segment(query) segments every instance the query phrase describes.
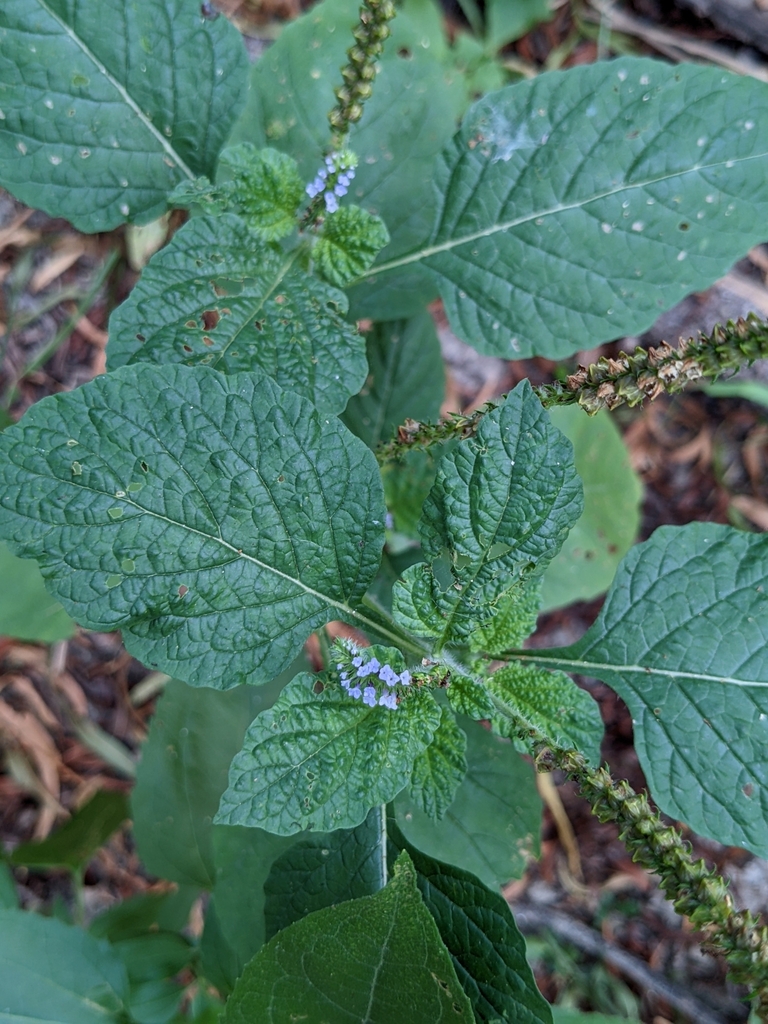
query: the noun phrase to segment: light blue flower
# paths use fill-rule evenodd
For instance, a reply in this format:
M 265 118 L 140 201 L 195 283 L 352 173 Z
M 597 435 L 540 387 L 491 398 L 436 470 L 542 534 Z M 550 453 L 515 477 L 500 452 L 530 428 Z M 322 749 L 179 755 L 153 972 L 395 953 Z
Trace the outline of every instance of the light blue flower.
M 371 707 L 376 706 L 376 691 L 373 685 L 365 688 L 363 695 L 363 703 Z
M 361 697 L 361 689 L 359 685 L 354 685 L 356 686 L 350 688 L 348 691 L 349 696 L 353 698 L 357 699 Z
M 381 668 L 378 674 L 380 680 L 389 686 L 395 686 L 400 680 L 399 675 L 387 664 Z
M 411 685 L 412 679 L 410 672 L 407 669 L 400 674 L 400 684 L 407 686 Z
M 392 710 L 396 710 L 398 706 L 396 694 L 387 691 L 379 698 L 379 705 L 387 707 Z
M 337 211 L 339 207 L 338 200 L 332 191 L 325 191 L 324 197 L 326 208 L 329 213 L 333 213 Z

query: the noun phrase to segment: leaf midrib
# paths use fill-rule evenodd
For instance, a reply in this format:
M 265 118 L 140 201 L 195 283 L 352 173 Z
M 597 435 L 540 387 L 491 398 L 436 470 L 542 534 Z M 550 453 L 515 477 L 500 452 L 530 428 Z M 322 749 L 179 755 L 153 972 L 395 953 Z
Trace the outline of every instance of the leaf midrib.
M 591 661 L 559 657 L 546 651 L 529 653 L 519 652 L 509 653 L 510 660 L 547 666 L 555 666 L 567 672 L 592 675 L 602 679 L 601 672 L 618 673 L 639 673 L 650 677 L 657 676 L 673 680 L 689 680 L 700 683 L 712 683 L 736 686 L 742 688 L 768 688 L 768 682 L 764 681 L 738 679 L 734 677 L 713 675 L 702 671 L 688 671 L 672 669 L 665 669 L 650 665 L 625 664 Z
M 36 0 L 39 6 L 59 25 L 62 30 L 81 51 L 94 65 L 100 73 L 118 93 L 124 102 L 132 111 L 145 128 L 152 135 L 169 157 L 190 180 L 194 180 L 195 176 L 192 171 L 166 138 L 152 123 L 126 89 L 112 74 L 88 46 L 62 18 L 53 11 L 45 0 Z
M 254 296 L 255 304 L 251 307 L 247 316 L 243 317 L 242 323 L 235 330 L 230 338 L 211 361 L 209 365 L 214 368 L 224 359 L 232 346 L 237 340 L 250 322 L 252 317 L 260 312 L 272 295 L 282 283 L 284 279 L 293 266 L 302 251 L 302 247 L 298 247 L 289 253 L 276 270 L 274 279 L 270 285 L 265 285 L 263 293 L 258 296 Z
M 712 170 L 730 165 L 728 169 L 748 161 L 767 158 L 768 152 L 761 152 L 747 157 L 727 159 L 708 164 L 698 164 L 684 170 L 661 175 L 631 184 L 623 183 L 618 187 L 602 191 L 569 204 L 559 204 L 546 209 L 533 211 L 529 214 L 476 231 L 457 238 L 451 238 L 441 243 L 425 247 L 384 263 L 374 265 L 366 273 L 348 284 L 347 288 L 366 281 L 371 275 L 383 273 L 447 252 L 459 247 L 529 223 L 536 220 L 579 209 L 606 198 L 635 190 L 641 190 L 657 184 L 698 172 Z
M 385 626 L 378 624 L 348 605 L 316 590 L 301 580 L 270 565 L 236 547 L 222 537 L 210 534 L 141 506 L 127 496 L 120 499 L 124 504 L 133 506 L 137 511 L 183 530 L 219 544 L 233 554 L 237 558 L 243 559 L 301 588 L 307 594 L 357 620 L 365 627 L 389 638 L 397 646 L 402 645 L 402 638 L 387 630 Z

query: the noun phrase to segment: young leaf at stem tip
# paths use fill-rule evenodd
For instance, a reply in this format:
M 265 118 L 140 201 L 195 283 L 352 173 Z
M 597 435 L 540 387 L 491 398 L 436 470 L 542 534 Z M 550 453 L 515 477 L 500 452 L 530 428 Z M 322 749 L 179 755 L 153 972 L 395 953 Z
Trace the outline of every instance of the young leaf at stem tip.
M 418 635 L 435 637 L 438 649 L 446 643 L 461 641 L 489 623 L 503 600 L 527 577 L 539 575 L 559 550 L 571 525 L 582 512 L 582 487 L 574 468 L 572 444 L 553 426 L 527 381 L 523 381 L 500 405 L 483 418 L 475 435 L 461 442 L 439 461 L 437 477 L 423 508 L 419 527 L 426 563 L 409 568 L 394 587 L 393 610 L 398 622 Z
M 371 707 L 349 696 L 335 682 L 317 694 L 317 679 L 304 673 L 287 686 L 272 709 L 259 715 L 247 731 L 242 750 L 232 761 L 229 784 L 215 820 L 225 824 L 257 826 L 283 836 L 305 829 L 326 831 L 338 828 L 352 828 L 361 823 L 372 806 L 390 801 L 408 784 L 415 758 L 427 747 L 440 723 L 440 710 L 429 690 L 415 688 L 395 711 L 377 704 Z
M 312 253 L 319 273 L 330 283 L 338 287 L 343 287 L 370 267 L 377 254 L 389 242 L 389 235 L 383 220 L 356 206 L 345 206 L 327 215 Z

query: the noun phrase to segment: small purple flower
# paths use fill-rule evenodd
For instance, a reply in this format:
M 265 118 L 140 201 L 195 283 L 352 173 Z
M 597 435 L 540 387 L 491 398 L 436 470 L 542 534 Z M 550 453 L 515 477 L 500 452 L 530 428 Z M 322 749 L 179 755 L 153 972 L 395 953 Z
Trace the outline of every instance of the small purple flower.
M 370 673 L 373 674 L 378 673 L 381 667 L 380 663 L 377 658 L 373 657 L 368 663 L 368 668 Z
M 348 691 L 349 696 L 356 699 L 360 698 L 361 694 L 361 689 L 359 685 L 354 685 L 356 686 L 350 688 Z
M 338 176 L 338 185 L 343 187 L 346 189 L 349 185 L 351 176 L 347 173 L 343 173 Z
M 384 706 L 392 710 L 396 710 L 398 706 L 397 702 L 397 698 L 395 694 L 391 692 L 385 692 L 381 697 L 378 702 L 380 706 Z
M 376 706 L 376 691 L 373 685 L 365 688 L 363 695 L 363 703 L 371 707 Z
M 388 664 L 382 667 L 379 673 L 379 679 L 384 683 L 390 687 L 396 685 L 400 678 L 397 673 L 396 674 Z
M 340 184 L 335 184 L 333 191 L 336 196 L 341 197 L 347 194 L 347 188 Z
M 337 198 L 332 191 L 325 191 L 324 197 L 326 208 L 329 213 L 333 213 L 338 210 L 339 206 Z
M 352 665 L 358 668 L 362 665 L 363 661 L 362 657 L 358 655 L 352 659 Z M 343 666 L 339 666 L 340 669 Z
M 401 673 L 400 678 L 400 684 L 407 686 L 411 685 L 411 680 L 412 682 L 410 671 L 406 670 Z
M 337 663 L 336 667 L 338 671 L 341 671 L 344 667 L 343 663 Z

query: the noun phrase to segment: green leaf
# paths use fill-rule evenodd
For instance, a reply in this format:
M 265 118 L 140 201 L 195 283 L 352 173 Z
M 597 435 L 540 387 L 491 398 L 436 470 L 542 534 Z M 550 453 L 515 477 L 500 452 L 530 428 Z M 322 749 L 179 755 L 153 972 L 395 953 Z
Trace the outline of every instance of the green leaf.
M 536 627 L 540 604 L 541 579 L 537 578 L 525 578 L 497 602 L 493 617 L 474 632 L 469 640 L 472 651 L 482 651 L 488 654 L 499 654 L 507 649 L 519 647 L 534 631 Z
M 603 679 L 624 698 L 633 717 L 635 746 L 652 794 L 662 811 L 723 844 L 747 847 L 762 857 L 768 853 L 768 766 L 768 633 L 765 626 L 768 607 L 768 539 L 706 522 L 680 527 L 662 527 L 624 559 L 598 619 L 582 640 L 568 648 L 532 652 L 525 660 Z
M 0 1024 L 13 1024 L 19 1020 L 76 1024 L 119 1024 L 125 1019 L 124 1011 L 128 994 L 128 981 L 124 966 L 107 943 L 98 941 L 79 928 L 68 926 L 57 920 L 18 910 L 0 910 Z
M 157 705 L 143 749 L 132 797 L 132 811 L 135 838 L 142 861 L 151 873 L 184 885 L 212 888 L 216 877 L 214 860 L 212 820 L 226 786 L 229 764 L 240 746 L 247 727 L 259 711 L 268 706 L 280 690 L 276 687 L 262 688 L 240 687 L 225 693 L 206 688 L 194 689 L 173 679 L 167 685 Z
M 351 830 L 339 830 L 327 835 L 311 836 L 295 844 L 273 862 L 269 876 L 264 884 L 266 933 L 268 938 L 311 913 L 348 900 L 374 894 L 386 884 L 386 832 L 382 820 L 383 807 L 374 807 L 363 823 Z
M 434 822 L 404 793 L 395 802 L 397 824 L 407 839 L 425 853 L 472 872 L 493 889 L 523 874 L 528 860 L 537 853 L 541 818 L 541 804 L 536 790 L 532 768 L 517 754 L 513 744 L 466 720 L 463 724 L 467 737 L 467 774 L 442 822 Z
M 382 469 L 386 505 L 392 518 L 392 529 L 387 536 L 387 552 L 394 557 L 407 553 L 414 556 L 401 569 L 421 560 L 418 526 L 424 504 L 435 479 L 437 459 L 442 452 L 411 450 L 405 452 L 401 458 L 385 463 Z
M 642 484 L 631 466 L 628 453 L 617 427 L 608 412 L 589 417 L 577 406 L 550 409 L 552 421 L 573 443 L 576 469 L 584 486 L 584 512 L 572 528 L 561 550 L 544 573 L 542 592 L 542 609 L 547 610 L 579 600 L 589 600 L 608 589 L 621 559 L 627 552 L 636 538 L 640 523 L 640 506 L 642 498 Z
M 463 676 L 452 672 L 450 682 L 446 691 L 449 702 L 454 711 L 460 714 L 465 715 L 475 720 L 492 719 L 494 712 L 494 705 L 486 688 L 468 676 Z
M 42 577 L 36 563 L 15 557 L 4 543 L 0 543 L 0 578 L 5 583 L 0 592 L 0 636 L 10 636 L 18 639 L 51 643 L 71 637 L 74 632 L 74 623 L 58 603 L 45 590 Z
M 74 871 L 87 865 L 97 851 L 129 815 L 128 799 L 124 793 L 118 791 L 100 790 L 59 829 L 42 841 L 25 843 L 15 848 L 8 858 L 12 864 L 35 868 L 67 868 Z
M 233 191 L 232 199 L 239 213 L 257 235 L 267 241 L 276 241 L 290 234 L 295 228 L 298 209 L 305 197 L 304 186 L 295 161 L 284 153 L 269 148 L 258 151 L 251 143 L 243 143 L 227 149 L 221 155 L 220 166 L 226 174 L 231 176 Z
M 18 897 L 16 889 L 15 880 L 12 872 L 7 864 L 0 860 L 0 910 L 6 910 L 18 908 Z
M 350 395 L 358 391 L 366 377 L 364 338 L 343 318 L 348 306 L 344 295 L 305 273 L 297 263 L 297 253 L 286 255 L 256 240 L 244 220 L 233 214 L 195 218 L 178 231 L 169 245 L 154 256 L 131 294 L 110 318 L 109 366 L 111 370 L 131 362 L 204 364 L 228 374 L 246 370 L 261 370 L 283 386 L 304 396 L 324 410 L 341 413 Z
M 179 933 L 157 932 L 120 940 L 113 944 L 113 949 L 125 966 L 130 986 L 128 1004 L 131 1020 L 139 1024 L 165 1024 L 173 1017 L 183 991 L 182 987 L 172 981 L 175 976 L 190 965 L 195 955 L 195 947 Z
M 751 380 L 737 380 L 724 381 L 720 380 L 707 385 L 704 389 L 706 393 L 715 397 L 738 397 L 762 406 L 768 406 L 768 385 L 759 381 Z
M 492 719 L 494 726 L 504 735 L 515 737 L 505 713 L 507 708 L 514 719 L 538 730 L 553 741 L 567 748 L 574 747 L 583 753 L 595 768 L 601 764 L 600 746 L 604 729 L 599 707 L 590 694 L 580 688 L 563 672 L 552 672 L 531 666 L 512 663 L 490 674 L 486 682 L 487 689 L 497 702 Z
M 18 555 L 37 558 L 51 591 L 84 626 L 99 630 L 122 629 L 125 646 L 142 661 L 194 684 L 228 688 L 241 682 L 266 683 L 290 664 L 310 632 L 331 619 L 348 618 L 365 625 L 369 619 L 355 611 L 380 562 L 385 513 L 380 478 L 373 453 L 334 419 L 325 418 L 306 401 L 254 373 L 225 376 L 203 367 L 136 365 L 99 378 L 72 392 L 44 399 L 30 409 L 21 424 L 0 434 L 0 456 L 6 465 L 0 490 L 0 531 Z
M 390 259 L 421 245 L 428 237 L 435 216 L 436 200 L 432 183 L 434 158 L 452 134 L 464 103 L 464 89 L 459 77 L 430 54 L 433 41 L 420 23 L 411 20 L 406 10 L 395 19 L 381 59 L 373 95 L 365 106 L 362 120 L 351 127 L 348 145 L 360 158 L 348 199 L 384 220 L 391 240 L 379 259 Z M 327 111 L 335 104 L 334 92 L 350 40 L 350 28 L 358 21 L 358 0 L 327 0 L 285 28 L 279 38 L 254 67 L 245 110 L 235 126 L 231 140 L 272 146 L 296 158 L 305 181 L 313 179 L 324 158 L 328 138 Z M 392 319 L 417 314 L 437 292 L 430 274 L 417 267 L 408 267 L 404 274 L 390 274 L 383 288 L 378 284 L 375 268 L 351 294 L 354 318 Z
M 475 100 L 489 92 L 497 90 L 508 84 L 509 76 L 500 60 L 490 55 L 490 48 L 479 39 L 464 32 L 459 32 L 456 36 L 451 52 L 452 62 L 464 79 L 469 99 Z
M 581 484 L 574 470 L 571 444 L 554 428 L 527 381 L 520 383 L 503 404 L 483 418 L 475 436 L 462 442 L 440 460 L 436 481 L 424 506 L 420 527 L 423 550 L 429 564 L 411 567 L 394 589 L 393 611 L 401 623 L 415 633 L 437 638 L 438 645 L 463 639 L 489 622 L 500 604 L 526 573 L 539 574 L 558 551 L 568 530 L 582 511 Z
M 408 782 L 415 758 L 426 748 L 439 724 L 440 712 L 428 690 L 411 690 L 395 711 L 377 705 L 371 708 L 345 694 L 341 687 L 332 683 L 320 694 L 316 692 L 317 679 L 305 672 L 288 685 L 272 710 L 260 714 L 249 728 L 241 752 L 233 759 L 229 783 L 215 821 L 221 823 L 257 826 L 280 835 L 290 835 L 302 829 L 326 831 L 338 828 L 353 828 L 363 821 L 371 807 L 391 800 Z
M 161 931 L 179 932 L 186 926 L 192 904 L 200 891 L 193 886 L 180 886 L 175 891 L 142 893 L 121 902 L 98 915 L 89 926 L 89 933 L 96 938 L 104 938 L 114 943 L 123 940 Z M 161 786 L 164 780 L 160 779 L 157 784 Z
M 343 418 L 346 425 L 372 448 L 392 437 L 397 427 L 408 418 L 430 421 L 437 420 L 445 390 L 445 378 L 439 342 L 432 317 L 425 311 L 409 319 L 375 324 L 366 336 L 368 377 L 361 393 L 350 400 Z M 390 476 L 402 471 L 399 464 L 390 469 Z
M 429 746 L 415 759 L 410 784 L 409 797 L 423 812 L 433 819 L 443 818 L 467 772 L 466 747 L 466 734 L 457 726 L 453 712 L 442 706 L 440 723 Z
M 231 992 L 244 967 L 266 941 L 265 922 L 265 897 L 264 886 L 274 860 L 296 842 L 296 837 L 287 838 L 271 834 L 260 829 L 217 825 L 212 829 L 215 882 L 206 914 L 202 946 L 202 963 L 204 975 L 223 993 Z
M 345 206 L 326 216 L 322 229 L 313 249 L 313 257 L 320 275 L 333 285 L 343 287 L 368 269 L 378 253 L 390 240 L 384 221 L 357 206 Z
M 429 1024 L 473 1024 L 474 1017 L 436 927 L 416 888 L 416 874 L 406 854 L 397 863 L 393 880 L 379 893 L 315 912 L 281 932 L 248 965 L 224 1011 L 223 1024 L 278 1024 L 291 1016 L 336 1024 Z
M 515 41 L 539 23 L 548 20 L 551 15 L 550 6 L 547 0 L 486 0 L 485 9 L 486 26 L 485 31 L 486 45 L 489 52 L 496 52 L 508 43 Z
M 0 12 L 0 107 L 3 127 L 0 133 L 0 182 L 18 199 L 55 217 L 64 217 L 82 232 L 106 231 L 127 220 L 145 223 L 165 212 L 167 193 L 181 180 L 203 174 L 212 177 L 216 158 L 241 105 L 248 59 L 238 33 L 223 17 L 214 21 L 201 19 L 198 6 L 185 0 L 143 0 L 139 5 L 109 0 L 6 0 Z
M 397 826 L 390 820 L 389 826 L 391 843 L 397 851 L 406 850 L 413 862 L 417 875 L 417 885 L 427 908 L 433 916 L 442 940 L 451 955 L 458 979 L 470 1001 L 477 1021 L 499 1022 L 506 1021 L 516 1024 L 552 1024 L 552 1011 L 537 989 L 531 970 L 526 959 L 525 944 L 506 901 L 500 894 L 492 892 L 470 873 L 426 856 L 407 843 Z
M 461 129 L 437 160 L 435 179 L 440 208 L 429 242 L 396 259 L 383 258 L 376 268 L 379 278 L 417 266 L 433 273 L 453 330 L 483 353 L 518 359 L 535 353 L 554 359 L 623 335 L 641 334 L 665 308 L 716 280 L 759 239 L 768 206 L 768 180 L 763 172 L 763 157 L 768 149 L 768 120 L 752 120 L 748 112 L 762 109 L 768 100 L 767 84 L 713 67 L 664 64 L 645 59 L 625 58 L 538 76 L 485 97 L 468 112 Z
M 594 1013 L 587 1013 L 576 1010 L 553 1006 L 552 1011 L 554 1024 L 639 1024 L 641 1022 L 627 1018 Z

